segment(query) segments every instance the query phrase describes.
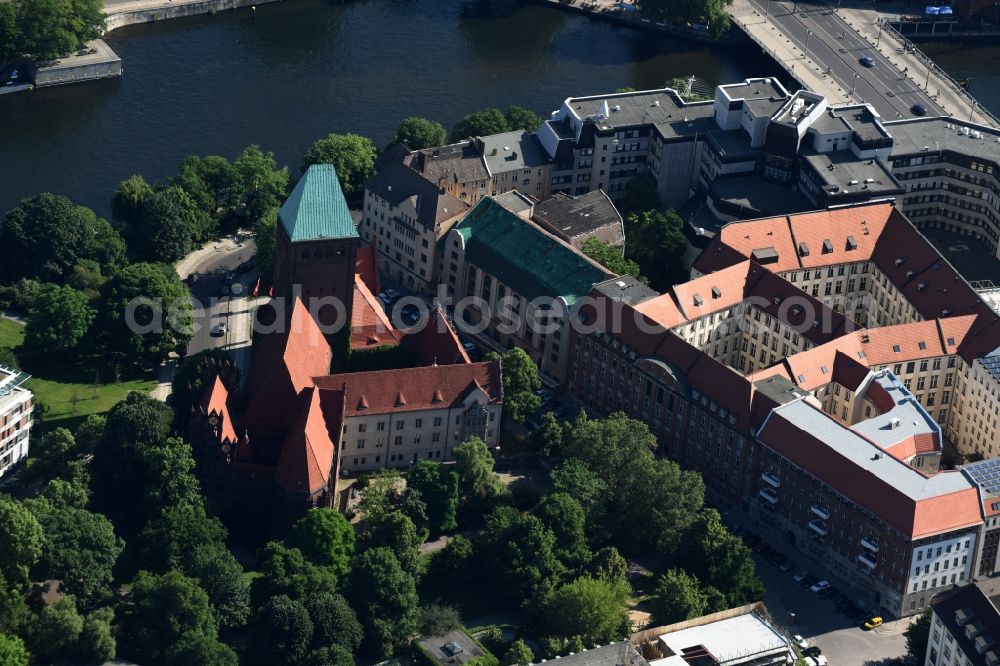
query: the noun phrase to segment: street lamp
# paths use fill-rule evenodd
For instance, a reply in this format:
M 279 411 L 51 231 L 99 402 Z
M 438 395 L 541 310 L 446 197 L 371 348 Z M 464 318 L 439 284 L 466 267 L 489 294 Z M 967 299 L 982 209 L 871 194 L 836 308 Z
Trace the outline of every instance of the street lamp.
M 883 24 L 883 18 L 882 20 L 881 17 L 877 20 L 879 27 L 879 31 L 877 37 L 876 44 L 876 48 L 878 48 L 880 41 L 880 37 L 882 32 Z
M 805 41 L 804 59 L 808 56 L 809 42 L 810 38 L 814 33 L 808 29 Z
M 924 90 L 927 91 L 929 86 L 929 81 L 931 70 L 931 61 L 929 57 L 927 60 L 927 74 L 926 76 Z
M 769 14 L 769 8 L 770 0 L 766 0 L 765 14 L 764 18 L 765 22 L 767 22 Z
M 855 71 L 851 89 L 849 93 L 849 98 L 853 101 L 857 81 L 860 75 Z

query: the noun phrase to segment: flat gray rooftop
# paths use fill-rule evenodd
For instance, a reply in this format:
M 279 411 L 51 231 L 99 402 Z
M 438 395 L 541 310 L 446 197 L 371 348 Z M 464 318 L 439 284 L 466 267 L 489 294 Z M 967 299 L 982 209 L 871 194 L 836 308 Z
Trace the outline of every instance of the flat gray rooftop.
M 849 460 L 859 468 L 863 469 L 880 478 L 913 501 L 929 499 L 958 492 L 974 486 L 962 473 L 944 471 L 929 477 L 890 455 L 874 455 L 882 450 L 877 446 L 835 419 L 802 401 L 797 401 L 775 408 L 774 413 L 779 414 L 798 428 L 818 439 L 839 455 Z
M 658 640 L 669 656 L 682 656 L 688 648 L 702 646 L 721 664 L 749 662 L 753 658 L 790 650 L 788 640 L 775 629 L 754 614 L 746 614 L 706 624 L 692 627 L 661 635 Z
M 763 152 L 759 149 L 751 147 L 750 139 L 746 132 L 741 129 L 725 131 L 717 129 L 708 134 L 708 138 L 722 158 L 738 156 L 756 156 Z
M 938 429 L 927 413 L 917 402 L 913 396 L 887 374 L 880 374 L 874 379 L 893 399 L 895 406 L 892 410 L 870 419 L 853 424 L 853 429 L 885 450 L 911 436 L 936 432 Z M 891 424 L 894 419 L 898 419 L 899 425 L 893 429 Z
M 678 136 L 697 131 L 707 131 L 707 127 L 700 129 L 686 126 L 695 121 L 706 119 L 714 126 L 713 115 L 713 102 L 709 101 L 687 104 L 671 89 L 656 90 L 567 99 L 566 103 L 580 119 L 584 119 L 599 114 L 602 110 L 604 101 L 608 102 L 609 118 L 598 122 L 600 129 L 612 129 L 634 127 L 649 124 L 665 127 L 660 131 L 666 136 Z
M 760 212 L 761 216 L 780 215 L 815 210 L 815 205 L 796 189 L 792 190 L 785 186 L 765 180 L 755 175 L 730 178 L 718 178 L 710 185 L 710 194 L 713 199 L 741 206 Z
M 588 649 L 574 654 L 560 656 L 557 660 L 549 660 L 547 664 L 557 664 L 561 666 L 649 666 L 648 662 L 632 647 L 628 640 L 604 646 Z
M 894 139 L 892 156 L 925 153 L 933 156 L 938 149 L 947 150 L 972 157 L 991 161 L 1000 166 L 1000 131 L 956 120 L 952 118 L 921 118 L 897 121 L 886 123 L 886 127 Z M 962 127 L 970 127 L 970 135 L 966 136 L 960 133 Z M 972 136 L 972 131 L 981 132 L 981 138 L 977 139 Z
M 634 305 L 649 299 L 661 296 L 658 292 L 643 284 L 631 276 L 626 275 L 596 284 L 592 287 L 599 293 L 613 300 L 625 303 L 629 305 Z
M 533 218 L 544 220 L 570 238 L 613 224 L 622 224 L 622 218 L 609 198 L 600 190 L 594 190 L 586 194 L 574 197 L 563 194 L 559 194 L 539 202 L 534 209 Z
M 868 160 L 860 159 L 847 149 L 829 153 L 804 153 L 803 157 L 815 170 L 827 187 L 838 186 L 842 192 L 867 192 L 872 195 L 881 192 L 891 193 L 901 190 L 901 186 L 892 174 L 877 160 Z M 869 178 L 872 182 L 866 182 Z
M 547 156 L 533 133 L 518 130 L 515 131 L 481 137 L 483 144 L 483 159 L 491 175 L 527 168 L 534 168 L 543 166 L 548 163 Z

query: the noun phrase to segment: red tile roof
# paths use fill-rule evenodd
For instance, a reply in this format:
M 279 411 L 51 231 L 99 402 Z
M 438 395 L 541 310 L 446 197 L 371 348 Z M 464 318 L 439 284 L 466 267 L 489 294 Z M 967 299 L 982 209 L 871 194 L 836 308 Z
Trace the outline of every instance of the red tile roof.
M 371 414 L 406 412 L 459 406 L 473 391 L 483 390 L 490 404 L 499 404 L 502 394 L 499 362 L 492 362 L 431 366 L 404 369 L 338 374 L 316 377 L 314 385 L 323 390 L 343 390 L 345 394 L 344 417 Z
M 356 273 L 353 295 L 353 301 L 350 344 L 352 350 L 358 350 L 384 346 L 397 346 L 403 334 L 395 329 L 378 300 L 369 289 L 361 275 Z
M 289 425 L 288 432 L 282 443 L 279 457 L 275 471 L 275 479 L 286 491 L 313 493 L 327 487 L 334 472 L 335 441 L 337 441 L 341 421 L 335 418 L 335 423 L 328 423 L 330 408 L 325 416 L 320 403 L 320 390 L 309 387 L 303 390 L 293 405 L 293 419 Z
M 216 374 L 210 390 L 203 398 L 201 406 L 206 415 L 216 414 L 220 417 L 222 426 L 221 437 L 222 441 L 236 442 L 237 438 L 228 407 L 229 393 L 218 374 Z
M 304 389 L 313 385 L 312 377 L 329 373 L 332 360 L 332 352 L 320 328 L 302 301 L 296 298 L 281 330 L 261 336 L 254 342 L 252 362 L 246 388 L 252 398 L 241 423 L 241 428 L 247 428 L 252 432 L 258 428 L 271 433 L 281 430 L 299 393 Z
M 928 477 L 898 461 L 893 463 L 902 466 L 897 472 L 914 475 L 925 480 L 927 490 L 924 497 L 910 497 L 895 485 L 836 450 L 807 429 L 788 420 L 780 409 L 774 412 L 757 437 L 763 444 L 811 475 L 821 480 L 855 503 L 867 509 L 904 534 L 914 539 L 977 525 L 981 522 L 978 491 L 971 484 L 949 483 L 949 478 L 941 475 L 962 474 L 956 471 L 947 471 Z M 815 405 L 809 405 L 818 412 L 816 418 L 834 422 Z M 875 444 L 871 444 L 873 454 L 880 450 Z M 940 494 L 935 494 L 936 487 L 941 489 Z M 847 434 L 849 428 L 840 425 Z
M 885 448 L 885 452 L 902 461 L 907 461 L 917 455 L 932 453 L 940 449 L 932 433 L 919 433 L 921 434 L 910 435 L 897 443 Z
M 462 344 L 443 311 L 438 307 L 430 310 L 427 321 L 405 336 L 402 342 L 415 351 L 424 365 L 445 365 L 457 363 L 472 363 Z
M 381 290 L 378 274 L 378 270 L 376 258 L 376 248 L 372 245 L 365 245 L 357 249 L 356 254 L 356 262 L 355 271 L 369 290 L 374 294 L 378 294 Z

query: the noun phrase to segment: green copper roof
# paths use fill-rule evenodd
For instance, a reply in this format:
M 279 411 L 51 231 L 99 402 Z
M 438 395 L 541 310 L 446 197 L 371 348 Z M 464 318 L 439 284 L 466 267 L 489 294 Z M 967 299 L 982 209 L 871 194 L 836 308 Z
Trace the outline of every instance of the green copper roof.
M 531 299 L 541 296 L 563 297 L 569 306 L 590 291 L 592 285 L 605 280 L 612 276 L 574 250 L 530 223 L 513 214 L 489 197 L 485 197 L 454 227 L 465 239 L 466 260 L 488 273 L 523 297 Z
M 335 238 L 358 237 L 357 230 L 352 220 L 334 165 L 311 165 L 279 210 L 279 219 L 292 242 L 308 241 Z

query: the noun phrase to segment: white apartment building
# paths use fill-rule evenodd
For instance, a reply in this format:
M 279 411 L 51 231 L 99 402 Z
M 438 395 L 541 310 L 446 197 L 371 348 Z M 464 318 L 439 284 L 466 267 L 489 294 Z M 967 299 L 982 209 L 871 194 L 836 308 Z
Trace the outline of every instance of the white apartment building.
M 33 393 L 23 386 L 29 377 L 26 373 L 0 366 L 0 476 L 2 476 L 21 460 L 27 457 L 29 452 L 30 432 L 32 427 Z

